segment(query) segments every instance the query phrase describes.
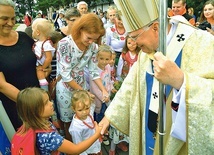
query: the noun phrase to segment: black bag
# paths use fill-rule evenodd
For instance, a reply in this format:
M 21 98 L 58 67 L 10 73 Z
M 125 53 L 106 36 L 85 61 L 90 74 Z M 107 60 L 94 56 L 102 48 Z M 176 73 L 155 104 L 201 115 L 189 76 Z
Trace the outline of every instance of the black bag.
M 203 22 L 200 24 L 199 24 L 198 28 L 202 30 L 208 30 L 205 28 L 210 28 L 211 30 L 211 24 L 209 22 L 205 21 Z

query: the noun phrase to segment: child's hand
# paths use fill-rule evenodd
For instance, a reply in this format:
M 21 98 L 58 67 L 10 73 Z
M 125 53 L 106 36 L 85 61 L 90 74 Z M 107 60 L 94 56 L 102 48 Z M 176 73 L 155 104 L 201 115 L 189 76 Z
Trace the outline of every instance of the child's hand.
M 107 91 L 103 91 L 103 95 L 102 102 L 105 103 L 109 102 L 110 98 L 109 99 L 109 95 Z
M 95 99 L 95 95 L 88 91 L 88 93 L 92 100 L 93 99 L 94 100 Z
M 51 72 L 52 70 L 51 64 L 50 66 L 49 64 L 48 68 L 43 69 L 44 72 Z
M 42 66 L 38 66 L 37 65 L 36 70 L 43 71 L 43 70 Z

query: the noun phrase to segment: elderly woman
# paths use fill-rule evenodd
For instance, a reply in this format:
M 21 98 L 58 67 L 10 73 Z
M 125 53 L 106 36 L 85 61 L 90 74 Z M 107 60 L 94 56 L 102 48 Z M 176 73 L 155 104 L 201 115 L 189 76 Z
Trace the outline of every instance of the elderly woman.
M 77 8 L 81 15 L 88 13 L 88 5 L 85 1 L 81 1 L 77 4 Z

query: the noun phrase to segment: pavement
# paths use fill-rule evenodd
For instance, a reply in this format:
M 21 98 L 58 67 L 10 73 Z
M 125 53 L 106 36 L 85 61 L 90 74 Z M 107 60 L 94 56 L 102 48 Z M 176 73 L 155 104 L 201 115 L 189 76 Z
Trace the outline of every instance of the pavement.
M 22 23 L 19 23 L 21 24 L 17 27 L 16 31 L 23 31 L 24 33 L 26 26 L 26 25 Z
M 101 145 L 102 155 L 109 155 L 110 145 L 107 146 L 102 143 Z M 115 155 L 129 155 L 129 151 L 125 152 L 121 150 L 117 147 L 116 146 Z

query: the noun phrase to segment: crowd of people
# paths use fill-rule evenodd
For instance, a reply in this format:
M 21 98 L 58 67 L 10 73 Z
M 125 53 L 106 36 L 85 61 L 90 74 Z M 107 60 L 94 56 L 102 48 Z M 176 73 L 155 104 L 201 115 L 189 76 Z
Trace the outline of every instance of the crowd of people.
M 36 133 L 36 145 L 40 154 L 50 154 L 60 152 L 67 154 L 96 155 L 102 155 L 101 144 L 110 145 L 109 155 L 116 155 L 116 147 L 129 154 L 144 155 L 150 155 L 159 153 L 159 138 L 164 134 L 164 151 L 166 155 L 189 154 L 214 154 L 214 137 L 213 101 L 214 87 L 214 35 L 214 0 L 209 0 L 204 4 L 199 20 L 195 17 L 193 7 L 186 7 L 186 0 L 172 0 L 172 5 L 168 11 L 167 51 L 165 56 L 159 50 L 159 34 L 158 5 L 155 0 L 147 1 L 139 1 L 136 6 L 135 0 L 114 0 L 115 5 L 109 6 L 105 13 L 101 10 L 97 13 L 89 12 L 87 3 L 83 1 L 79 2 L 76 8 L 62 9 L 55 11 L 51 20 L 46 19 L 39 15 L 33 19 L 27 12 L 25 17 L 26 31 L 22 32 L 13 30 L 15 23 L 15 3 L 11 0 L 1 0 L 0 5 L 0 99 L 16 131 L 23 125 L 22 133 L 31 128 L 35 130 L 42 129 L 48 132 Z M 164 117 L 165 133 L 161 133 L 158 128 L 159 120 L 159 83 L 164 84 Z M 50 87 L 54 80 L 53 91 Z M 143 9 L 145 14 L 141 13 Z

